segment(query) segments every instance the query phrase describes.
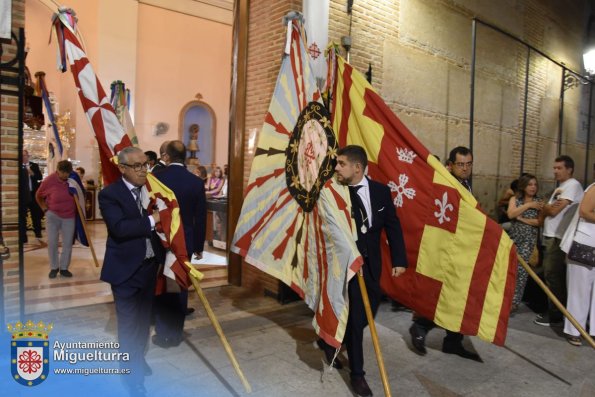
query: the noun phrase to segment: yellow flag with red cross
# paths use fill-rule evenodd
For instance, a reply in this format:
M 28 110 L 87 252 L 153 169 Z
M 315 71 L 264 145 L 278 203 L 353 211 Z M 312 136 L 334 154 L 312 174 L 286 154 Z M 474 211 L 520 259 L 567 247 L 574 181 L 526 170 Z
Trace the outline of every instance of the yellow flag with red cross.
M 395 208 L 403 229 L 409 266 L 404 276 L 395 279 L 391 277 L 389 251 L 383 246 L 383 275 L 381 279 L 382 288 L 390 296 L 447 329 L 469 335 L 475 335 L 499 345 L 504 343 L 515 283 L 517 264 L 516 250 L 513 243 L 500 226 L 479 209 L 477 201 L 419 141 L 396 116 L 367 81 L 363 75 L 331 51 L 330 61 L 334 66 L 334 78 L 332 82 L 332 123 L 341 147 L 352 144 L 364 147 L 369 159 L 368 173 L 370 177 L 389 186 L 392 192 Z

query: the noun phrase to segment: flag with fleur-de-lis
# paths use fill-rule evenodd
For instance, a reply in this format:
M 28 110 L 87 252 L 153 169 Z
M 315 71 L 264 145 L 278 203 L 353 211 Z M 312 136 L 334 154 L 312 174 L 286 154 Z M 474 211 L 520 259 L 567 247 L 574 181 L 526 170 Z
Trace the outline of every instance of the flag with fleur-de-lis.
M 421 143 L 398 118 L 367 81 L 364 76 L 331 51 L 330 60 L 334 67 L 334 75 L 329 81 L 332 85 L 332 107 L 333 125 L 341 147 L 350 144 L 362 145 L 367 151 L 370 178 L 388 185 L 392 192 L 395 207 L 403 229 L 409 267 L 404 275 L 395 279 L 390 276 L 389 251 L 383 246 L 383 270 L 380 285 L 390 296 L 447 329 L 469 335 L 477 335 L 483 339 L 500 345 L 504 343 L 515 283 L 517 264 L 516 250 L 511 240 L 498 224 L 480 210 L 474 197 Z
M 290 39 L 288 49 L 283 60 L 272 99 L 259 135 L 242 209 L 235 232 L 231 250 L 245 257 L 246 261 L 282 281 L 298 293 L 315 313 L 313 323 L 316 333 L 332 346 L 339 347 L 343 338 L 348 315 L 347 282 L 361 266 L 363 262 L 355 244 L 357 236 L 350 214 L 350 202 L 348 190 L 332 178 L 336 160 L 337 142 L 330 123 L 330 115 L 322 103 L 321 96 L 310 68 L 300 23 L 295 20 L 289 24 Z

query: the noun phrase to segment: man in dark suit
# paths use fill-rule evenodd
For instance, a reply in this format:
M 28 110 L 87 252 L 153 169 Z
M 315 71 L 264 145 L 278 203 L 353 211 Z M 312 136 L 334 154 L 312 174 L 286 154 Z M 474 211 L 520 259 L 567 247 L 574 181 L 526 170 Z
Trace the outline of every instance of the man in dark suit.
M 144 375 L 151 375 L 151 370 L 144 358 L 144 353 L 149 336 L 151 311 L 158 267 L 158 263 L 163 263 L 163 250 L 158 238 L 154 231 L 155 225 L 160 222 L 159 211 L 153 211 L 150 215 L 142 206 L 142 186 L 146 183 L 147 167 L 146 156 L 140 148 L 127 147 L 118 154 L 119 168 L 122 178 L 108 186 L 99 193 L 99 205 L 108 230 L 105 256 L 100 279 L 111 284 L 115 304 L 118 329 L 118 336 L 121 352 L 130 354 L 130 361 L 121 363 L 125 367 L 131 367 L 131 374 L 125 376 L 125 384 L 132 396 L 144 396 Z
M 147 156 L 147 161 L 149 164 L 149 166 L 148 171 L 151 172 L 158 161 L 157 154 L 153 151 L 145 151 L 145 155 Z
M 186 156 L 186 147 L 180 140 L 169 141 L 161 156 L 167 165 L 165 169 L 155 174 L 157 178 L 174 192 L 180 209 L 181 220 L 183 225 L 188 258 L 191 259 L 194 254 L 201 259 L 204 246 L 206 229 L 206 199 L 204 183 L 200 178 L 187 170 L 184 164 Z M 184 318 L 187 312 L 188 290 L 179 291 L 169 291 L 157 297 L 155 302 L 156 314 L 155 334 L 152 339 L 154 344 L 165 348 L 179 345 L 183 339 Z
M 43 213 L 35 199 L 35 194 L 37 191 L 43 178 L 39 165 L 29 160 L 29 154 L 27 150 L 22 150 L 22 167 L 26 174 L 26 178 L 24 182 L 29 193 L 28 197 L 22 198 L 23 208 L 23 215 L 22 219 L 26 220 L 26 213 L 27 209 L 30 211 L 34 233 L 38 239 L 42 237 L 42 229 L 41 222 L 43 217 Z M 25 235 L 21 239 L 25 243 L 27 242 L 26 229 L 25 230 Z
M 160 149 L 160 157 L 153 166 L 150 170 L 153 174 L 160 172 L 166 168 L 167 164 L 165 159 L 166 155 L 166 148 L 170 141 L 165 141 L 161 144 Z
M 465 147 L 459 146 L 451 150 L 447 163 L 447 167 L 451 173 L 465 188 L 471 192 L 470 178 L 472 174 L 473 156 L 471 150 Z M 411 337 L 412 344 L 416 352 L 422 355 L 426 355 L 425 340 L 428 332 L 436 326 L 433 321 L 414 314 L 414 321 L 409 330 Z M 463 337 L 462 333 L 446 330 L 446 335 L 443 341 L 442 352 L 449 354 L 455 354 L 467 359 L 481 362 L 482 361 L 478 354 L 467 350 L 462 346 Z
M 349 145 L 337 151 L 336 177 L 338 182 L 349 186 L 352 208 L 352 216 L 355 221 L 358 237 L 356 243 L 359 251 L 364 259 L 364 263 L 360 271 L 363 275 L 372 311 L 375 316 L 381 299 L 380 278 L 382 269 L 381 252 L 381 231 L 385 230 L 390 249 L 392 266 L 392 276 L 397 277 L 405 272 L 407 265 L 405 246 L 400 223 L 395 211 L 390 191 L 388 187 L 365 176 L 365 170 L 367 166 L 367 154 L 361 146 Z M 346 344 L 351 374 L 351 386 L 358 396 L 371 396 L 372 393 L 365 379 L 363 347 L 363 331 L 368 324 L 357 276 L 351 279 L 348 284 L 349 304 L 349 315 L 344 340 Z M 327 361 L 331 361 L 335 350 L 320 339 L 317 343 L 325 353 Z M 335 361 L 334 366 L 340 368 L 342 364 Z

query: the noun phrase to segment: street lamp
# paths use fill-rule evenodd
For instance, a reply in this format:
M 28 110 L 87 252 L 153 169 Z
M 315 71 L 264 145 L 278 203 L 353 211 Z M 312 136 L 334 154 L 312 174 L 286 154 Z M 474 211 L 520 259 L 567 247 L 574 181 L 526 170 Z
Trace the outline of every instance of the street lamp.
M 592 75 L 595 74 L 595 48 L 591 47 L 584 52 L 583 57 L 584 66 L 585 70 L 588 74 L 588 75 Z
M 586 34 L 585 45 L 585 49 L 583 55 L 583 59 L 585 71 L 587 72 L 588 76 L 595 74 L 595 38 L 592 31 L 593 25 L 595 21 L 595 15 L 590 15 L 587 25 Z

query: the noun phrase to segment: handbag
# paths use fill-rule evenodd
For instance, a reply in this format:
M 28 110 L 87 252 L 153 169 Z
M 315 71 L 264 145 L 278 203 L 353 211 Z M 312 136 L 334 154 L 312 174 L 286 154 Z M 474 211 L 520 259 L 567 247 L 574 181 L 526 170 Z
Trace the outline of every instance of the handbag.
M 535 244 L 530 257 L 529 256 L 528 264 L 532 267 L 534 268 L 538 266 L 539 264 L 539 251 L 537 247 L 537 244 Z
M 585 244 L 578 243 L 577 241 L 573 241 L 569 251 L 567 255 L 570 260 L 586 265 L 591 266 L 595 266 L 595 247 L 590 246 Z

